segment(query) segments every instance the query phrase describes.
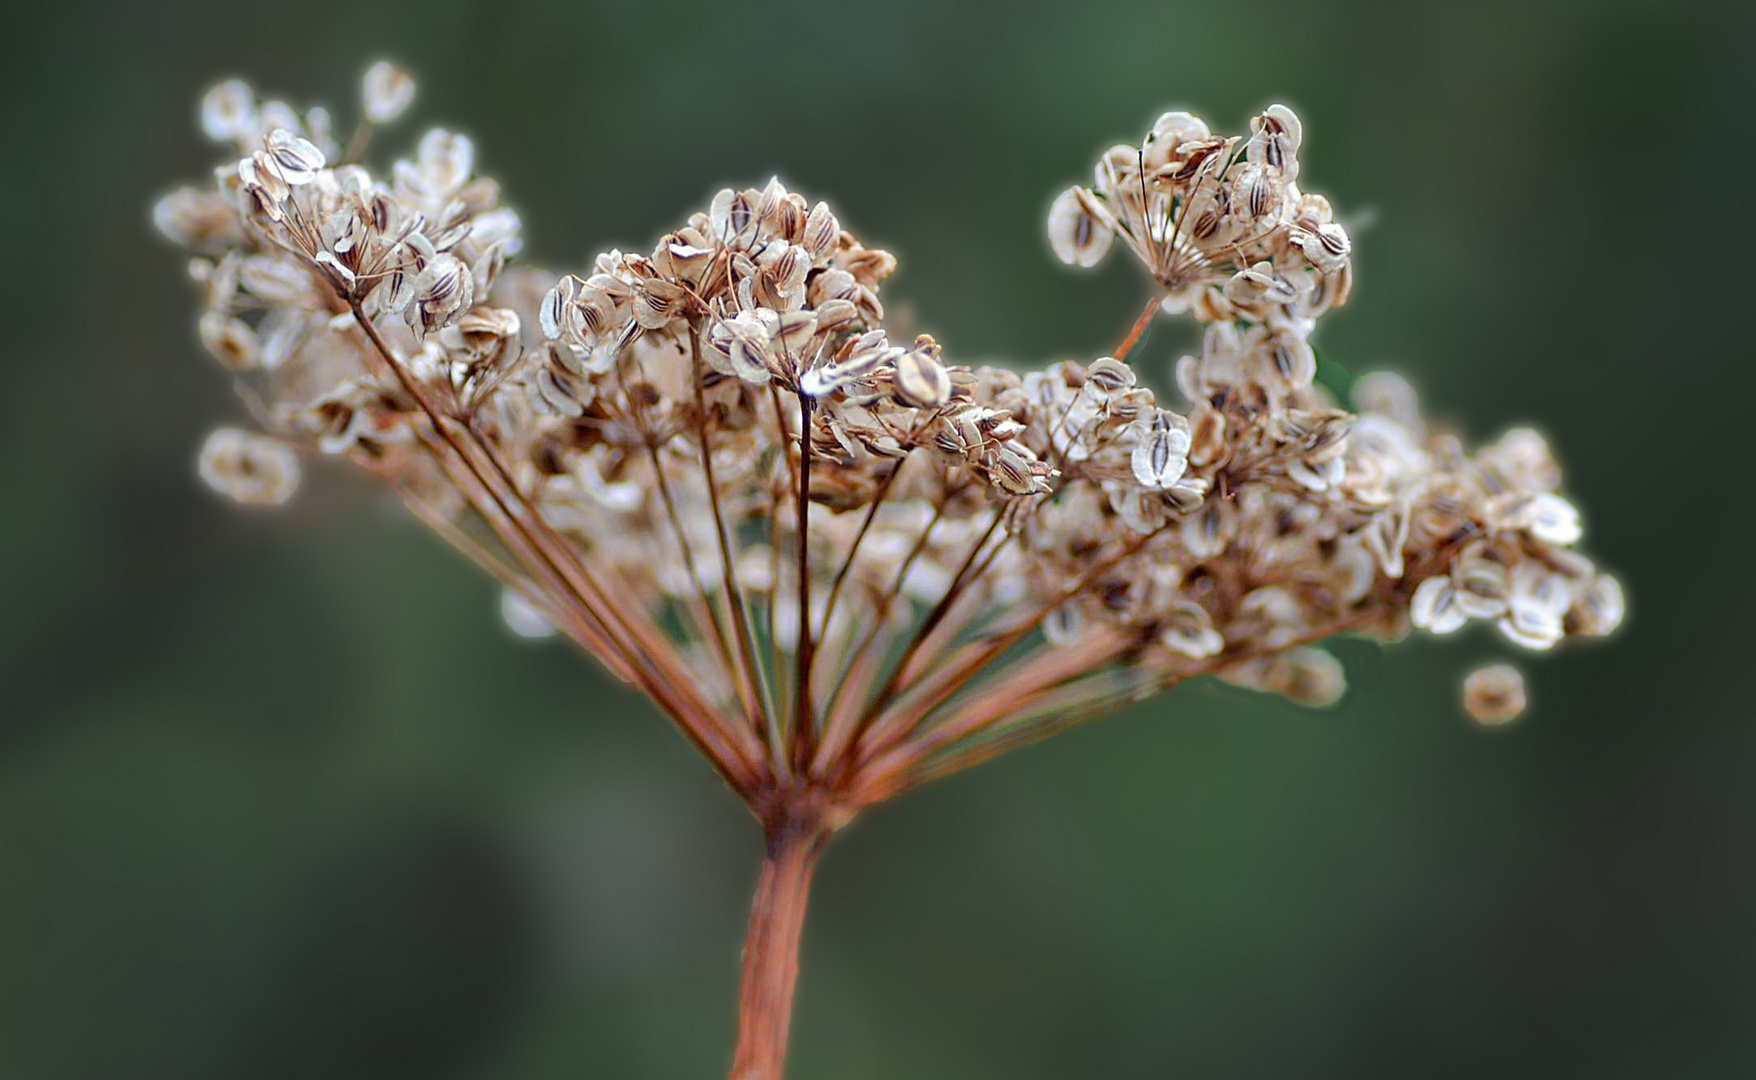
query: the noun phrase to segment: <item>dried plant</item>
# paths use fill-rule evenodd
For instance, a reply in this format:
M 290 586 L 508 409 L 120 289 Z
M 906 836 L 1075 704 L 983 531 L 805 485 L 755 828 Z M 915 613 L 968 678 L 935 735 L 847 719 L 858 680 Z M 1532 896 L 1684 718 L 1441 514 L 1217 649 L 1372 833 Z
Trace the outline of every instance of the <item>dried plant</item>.
M 1324 198 L 1299 186 L 1300 122 L 1284 105 L 1267 108 L 1241 137 L 1219 137 L 1189 113 L 1166 113 L 1141 142 L 1104 153 L 1092 187 L 1070 187 L 1051 207 L 1048 239 L 1064 262 L 1090 267 L 1120 240 L 1154 282 L 1150 301 L 1111 356 L 1029 372 L 953 364 L 930 336 L 890 340 L 879 293 L 896 260 L 854 238 L 831 210 L 780 186 L 722 191 L 647 253 L 606 252 L 579 276 L 515 266 L 521 227 L 492 180 L 473 176 L 470 140 L 434 130 L 382 179 L 358 164 L 373 129 L 402 112 L 415 91 L 407 76 L 384 64 L 367 74 L 364 121 L 344 148 L 322 109 L 300 114 L 233 81 L 211 91 L 202 110 L 207 133 L 235 149 L 209 188 L 179 190 L 156 207 L 158 227 L 195 253 L 190 270 L 207 298 L 199 333 L 270 436 L 221 431 L 203 449 L 200 472 L 215 488 L 249 502 L 284 501 L 299 475 L 292 448 L 347 457 L 393 486 L 417 515 L 505 584 L 508 620 L 526 634 L 557 627 L 667 714 L 761 822 L 768 840 L 744 957 L 734 1078 L 780 1076 L 808 881 L 825 842 L 864 807 L 1203 673 L 1315 706 L 1341 695 L 1342 668 L 1315 643 L 1346 632 L 1392 641 L 1415 627 L 1443 635 L 1481 619 L 1533 650 L 1612 630 L 1622 618 L 1621 588 L 1571 547 L 1582 530 L 1542 437 L 1518 429 L 1473 454 L 1423 421 L 1407 383 L 1388 373 L 1358 379 L 1350 413 L 1319 383 L 1310 337 L 1318 319 L 1350 296 L 1350 240 Z M 1206 327 L 1201 351 L 1175 368 L 1186 412 L 1163 408 L 1125 359 L 1158 313 L 1187 314 Z M 1470 711 L 1499 722 L 1523 706 L 1517 672 L 1498 668 L 1470 680 Z

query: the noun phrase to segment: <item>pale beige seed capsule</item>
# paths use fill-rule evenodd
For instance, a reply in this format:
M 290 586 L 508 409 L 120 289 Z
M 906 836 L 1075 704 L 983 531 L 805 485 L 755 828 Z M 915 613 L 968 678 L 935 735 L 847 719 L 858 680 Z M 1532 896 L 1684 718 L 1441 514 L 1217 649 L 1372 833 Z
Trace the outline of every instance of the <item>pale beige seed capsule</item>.
M 244 504 L 277 505 L 286 502 L 296 490 L 300 476 L 298 456 L 292 448 L 273 438 L 233 428 L 222 428 L 213 432 L 203 445 L 197 462 L 200 478 L 215 491 Z
M 1176 416 L 1160 409 L 1154 415 L 1150 425 L 1144 426 L 1129 460 L 1137 483 L 1149 489 L 1169 488 L 1181 478 L 1186 468 L 1190 439 Z
M 1619 582 L 1612 576 L 1599 574 L 1575 605 L 1569 616 L 1578 632 L 1588 636 L 1605 636 L 1614 631 L 1624 619 L 1626 606 L 1623 590 Z
M 563 320 L 567 307 L 573 302 L 579 282 L 573 275 L 565 275 L 544 296 L 538 308 L 539 327 L 546 341 L 560 338 L 563 328 Z
M 803 245 L 814 258 L 824 258 L 830 254 L 839 234 L 839 226 L 836 219 L 825 203 L 820 202 L 811 211 L 806 220 L 802 241 Z
M 1033 472 L 1030 461 L 1011 447 L 1002 445 L 989 456 L 990 470 L 995 481 L 1006 493 L 1013 495 L 1028 495 L 1037 493 L 1047 488 L 1039 485 L 1039 479 Z
M 1486 666 L 1471 673 L 1465 680 L 1463 686 L 1463 702 L 1466 710 L 1474 721 L 1484 726 L 1499 726 L 1519 717 L 1526 707 L 1526 695 L 1523 677 L 1515 668 L 1503 663 Z
M 1346 232 L 1339 224 L 1326 223 L 1300 236 L 1299 241 L 1303 253 L 1320 272 L 1327 273 L 1340 270 L 1346 263 L 1352 247 Z
M 249 135 L 256 124 L 257 114 L 254 95 L 248 84 L 234 78 L 211 89 L 203 99 L 201 117 L 204 131 L 211 139 L 222 142 L 241 139 Z
M 214 357 L 231 370 L 240 371 L 254 369 L 261 361 L 261 347 L 255 332 L 241 320 L 218 311 L 209 311 L 200 318 L 199 331 L 203 344 Z
M 512 633 L 523 639 L 542 639 L 552 637 L 557 633 L 556 627 L 546 614 L 522 592 L 509 586 L 501 590 L 500 612 L 503 622 Z
M 1083 267 L 1095 266 L 1108 251 L 1114 236 L 1114 222 L 1090 193 L 1079 187 L 1072 187 L 1063 192 L 1051 206 L 1048 221 L 1049 240 L 1056 255 L 1063 263 Z
M 939 347 L 929 335 L 920 335 L 914 347 L 896 358 L 894 379 L 896 395 L 906 404 L 919 408 L 934 408 L 945 404 L 950 400 L 951 384 L 949 376 L 937 358 Z
M 1143 164 L 1150 172 L 1168 164 L 1183 144 L 1207 141 L 1211 136 L 1211 131 L 1205 122 L 1185 111 L 1169 111 L 1160 116 L 1146 137 L 1142 149 Z
M 311 182 L 326 163 L 326 158 L 319 148 L 311 142 L 284 129 L 276 129 L 268 138 L 267 153 L 278 168 L 280 177 L 289 185 L 298 186 Z
M 407 109 L 414 98 L 416 87 L 411 77 L 387 61 L 380 61 L 370 66 L 364 78 L 363 95 L 366 120 L 378 126 L 393 121 Z
M 1087 370 L 1087 385 L 1107 396 L 1119 395 L 1135 385 L 1135 372 L 1126 364 L 1109 356 L 1094 360 Z
M 1336 704 L 1346 692 L 1346 672 L 1337 659 L 1325 650 L 1309 647 L 1296 647 L 1276 656 L 1269 661 L 1263 673 L 1263 682 L 1266 688 L 1297 704 L 1314 708 L 1325 708 Z

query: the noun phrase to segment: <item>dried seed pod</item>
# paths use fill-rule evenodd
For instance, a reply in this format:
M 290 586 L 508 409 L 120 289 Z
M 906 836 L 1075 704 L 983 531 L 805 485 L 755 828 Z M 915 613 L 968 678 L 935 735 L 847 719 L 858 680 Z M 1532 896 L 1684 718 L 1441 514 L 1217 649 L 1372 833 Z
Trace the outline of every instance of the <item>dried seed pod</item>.
M 1205 142 L 1211 138 L 1211 131 L 1201 119 L 1183 111 L 1171 111 L 1160 115 L 1147 135 L 1142 148 L 1142 159 L 1146 170 L 1152 171 L 1164 167 L 1185 144 Z
M 267 142 L 267 154 L 277 168 L 280 178 L 290 186 L 301 186 L 311 182 L 327 163 L 324 154 L 311 142 L 284 129 L 276 129 L 270 135 Z
M 643 328 L 649 330 L 660 330 L 680 314 L 688 293 L 680 286 L 655 277 L 642 282 L 635 294 L 632 310 L 635 321 Z
M 578 351 L 566 341 L 550 341 L 546 347 L 542 362 L 536 365 L 530 376 L 530 400 L 535 407 L 545 414 L 567 417 L 579 417 L 594 397 L 593 385 L 585 376 Z
M 1198 559 L 1208 559 L 1218 556 L 1226 550 L 1237 530 L 1237 512 L 1235 504 L 1225 499 L 1207 500 L 1197 513 L 1185 519 L 1180 528 L 1180 536 L 1184 546 L 1190 554 Z
M 578 289 L 576 297 L 562 309 L 562 326 L 565 333 L 578 344 L 590 349 L 602 339 L 619 333 L 625 320 L 622 308 L 612 294 L 605 290 L 588 284 Z
M 1011 445 L 1001 445 L 988 452 L 985 463 L 995 483 L 1008 494 L 1018 496 L 1047 493 L 1046 470 L 1040 471 L 1032 467 L 1034 463 Z
M 736 249 L 745 248 L 754 240 L 758 223 L 755 207 L 745 193 L 725 189 L 717 193 L 710 208 L 710 238 L 722 247 Z
M 260 365 L 261 349 L 256 333 L 247 323 L 216 310 L 209 310 L 200 320 L 199 331 L 202 342 L 211 354 L 229 369 L 236 371 L 250 370 Z
M 1237 170 L 1236 178 L 1232 181 L 1233 203 L 1255 223 L 1278 215 L 1283 204 L 1284 188 L 1276 171 L 1265 165 L 1249 164 Z
M 1337 659 L 1325 650 L 1311 647 L 1295 647 L 1268 659 L 1262 666 L 1259 678 L 1259 688 L 1279 695 L 1296 704 L 1312 708 L 1326 708 L 1334 705 L 1344 696 L 1347 686 L 1345 670 Z
M 1331 222 L 1300 233 L 1298 240 L 1302 252 L 1320 272 L 1327 273 L 1339 270 L 1346 264 L 1351 248 L 1351 243 L 1345 230 L 1338 224 Z
M 257 114 L 254 93 L 247 83 L 233 79 L 215 86 L 203 97 L 201 108 L 202 127 L 209 138 L 219 142 L 244 141 L 255 132 L 257 124 Z
M 284 203 L 291 189 L 273 158 L 264 151 L 258 151 L 238 161 L 237 170 L 243 192 L 249 197 L 253 206 L 272 222 L 280 222 L 284 216 Z
M 1509 665 L 1501 663 L 1482 667 L 1470 673 L 1463 682 L 1463 704 L 1471 718 L 1483 726 L 1499 726 L 1516 718 L 1527 708 L 1524 680 L 1520 672 Z
M 390 123 L 400 116 L 412 103 L 416 88 L 414 81 L 410 76 L 387 61 L 379 61 L 371 66 L 364 75 L 363 88 L 364 113 L 368 122 L 377 125 Z
M 468 267 L 450 253 L 441 253 L 434 257 L 410 286 L 414 297 L 403 315 L 410 328 L 424 334 L 440 329 L 455 320 L 473 301 L 474 290 Z
M 1190 433 L 1189 462 L 1198 467 L 1214 466 L 1223 462 L 1230 452 L 1226 442 L 1227 421 L 1224 413 L 1217 409 L 1209 408 L 1200 408 L 1195 411 Z
M 1261 261 L 1244 270 L 1238 272 L 1227 281 L 1224 290 L 1226 298 L 1237 304 L 1246 306 L 1258 303 L 1282 304 L 1295 301 L 1297 294 L 1287 281 L 1276 274 L 1273 264 L 1266 261 Z
M 1049 238 L 1056 256 L 1064 263 L 1083 267 L 1095 266 L 1109 250 L 1115 231 L 1114 219 L 1095 196 L 1086 189 L 1075 186 L 1064 191 L 1051 206 L 1048 220 Z
M 440 129 L 432 129 L 421 139 L 417 151 L 416 173 L 406 178 L 430 194 L 451 193 L 462 187 L 471 175 L 474 162 L 473 143 L 468 137 Z M 399 183 L 405 179 L 405 174 L 399 173 Z
M 801 243 L 814 259 L 823 259 L 832 252 L 840 234 L 839 224 L 827 205 L 821 202 L 812 208 L 805 222 Z
M 543 293 L 543 302 L 537 306 L 537 327 L 542 329 L 545 341 L 555 341 L 562 331 L 562 318 L 579 287 L 579 278 L 567 273 L 549 292 Z
M 1626 607 L 1623 590 L 1618 580 L 1608 574 L 1597 574 L 1583 593 L 1575 602 L 1568 615 L 1569 630 L 1588 636 L 1605 636 L 1617 629 L 1625 617 Z
M 222 428 L 211 433 L 200 451 L 198 466 L 199 476 L 214 491 L 245 504 L 276 505 L 286 502 L 296 490 L 300 477 L 299 457 L 292 448 L 279 440 L 233 428 Z
M 184 187 L 158 201 L 153 208 L 154 227 L 175 243 L 198 252 L 217 252 L 240 243 L 243 238 L 237 211 L 233 205 L 217 193 Z
M 1534 561 L 1526 560 L 1512 569 L 1507 613 L 1496 624 L 1507 638 L 1524 647 L 1536 650 L 1549 649 L 1565 635 L 1565 614 L 1572 605 L 1572 591 L 1566 577 Z
M 1302 126 L 1293 112 L 1284 105 L 1274 105 L 1252 121 L 1252 136 L 1246 150 L 1249 161 L 1262 163 L 1277 169 L 1289 181 L 1296 179 L 1298 174 L 1297 152 L 1302 136 Z
M 521 590 L 505 586 L 501 591 L 499 610 L 503 623 L 517 637 L 527 639 L 545 639 L 555 636 L 557 629 L 551 619 Z
M 1172 603 L 1165 614 L 1159 634 L 1159 641 L 1173 652 L 1192 659 L 1202 659 L 1219 654 L 1225 647 L 1225 639 L 1215 627 L 1207 610 L 1199 604 L 1184 598 Z
M 1125 363 L 1112 357 L 1104 357 L 1096 360 L 1087 368 L 1087 386 L 1094 388 L 1107 398 L 1119 395 L 1132 388 L 1135 383 L 1135 371 Z
M 934 408 L 944 405 L 950 400 L 951 384 L 948 374 L 938 360 L 939 347 L 932 337 L 920 334 L 913 348 L 897 356 L 894 361 L 894 388 L 897 398 L 904 404 L 918 408 Z
M 1462 628 L 1468 620 L 1468 615 L 1458 602 L 1454 584 L 1447 575 L 1424 580 L 1413 594 L 1410 601 L 1409 616 L 1413 625 L 1439 635 L 1448 634 Z
M 1138 432 L 1136 445 L 1130 459 L 1133 475 L 1140 485 L 1149 489 L 1170 488 L 1181 478 L 1186 468 L 1190 440 L 1181 418 L 1164 410 L 1157 410 L 1151 421 Z

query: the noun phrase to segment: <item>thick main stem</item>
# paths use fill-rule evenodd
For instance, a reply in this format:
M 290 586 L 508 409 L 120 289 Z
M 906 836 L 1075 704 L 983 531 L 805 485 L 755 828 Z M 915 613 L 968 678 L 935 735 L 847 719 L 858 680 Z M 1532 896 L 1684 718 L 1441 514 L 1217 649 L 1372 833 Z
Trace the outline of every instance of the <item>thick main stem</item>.
M 794 986 L 798 971 L 799 944 L 813 868 L 833 829 L 817 816 L 784 819 L 767 827 L 767 847 L 749 921 L 740 985 L 738 1042 L 729 1080 L 780 1080 L 784 1064 Z

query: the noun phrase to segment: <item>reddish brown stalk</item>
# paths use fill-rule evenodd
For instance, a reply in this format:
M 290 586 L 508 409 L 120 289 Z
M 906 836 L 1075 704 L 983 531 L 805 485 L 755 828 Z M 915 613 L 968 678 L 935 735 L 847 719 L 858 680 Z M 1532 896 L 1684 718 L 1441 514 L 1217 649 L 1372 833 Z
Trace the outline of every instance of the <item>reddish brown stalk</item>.
M 891 734 L 887 739 L 864 739 L 848 768 L 863 770 L 865 766 L 916 729 L 929 713 L 977 675 L 992 661 L 1035 629 L 1051 611 L 1081 591 L 1101 574 L 1135 554 L 1165 527 L 1140 536 L 1113 555 L 1091 566 L 1061 593 L 1039 606 L 1011 629 L 971 643 L 955 652 L 896 698 L 894 705 L 888 694 L 881 699 L 881 706 L 888 706 L 897 718 L 883 725 L 882 730 Z
M 859 550 L 898 474 L 907 463 L 906 457 L 894 466 L 880 484 L 844 559 L 833 581 L 826 600 L 826 609 L 818 631 L 820 639 L 826 635 L 843 585 L 856 560 Z
M 709 630 L 727 678 L 731 681 L 747 717 L 758 715 L 758 706 L 752 696 L 758 692 L 757 686 L 741 677 L 716 608 L 700 588 L 690 589 L 687 606 L 696 625 L 698 638 L 703 625 Z M 645 410 L 635 407 L 638 423 L 662 501 L 690 580 L 695 583 L 701 581 L 691 545 L 682 526 L 661 459 L 658 442 L 647 419 Z M 624 395 L 630 401 L 636 400 L 628 394 L 620 362 L 615 369 Z
M 812 689 L 813 643 L 810 614 L 810 578 L 808 521 L 810 482 L 810 440 L 813 399 L 801 393 L 799 397 L 801 428 L 799 437 L 800 459 L 799 485 L 797 489 L 798 637 L 795 665 L 796 701 L 791 742 L 792 769 L 801 773 L 808 765 L 816 737 Z
M 1159 693 L 1193 677 L 1221 673 L 1236 666 L 1367 627 L 1384 615 L 1381 609 L 1370 609 L 1310 631 L 1273 648 L 1229 652 L 1207 660 L 1188 662 L 1178 670 L 1162 672 L 1147 688 L 1135 687 L 1127 692 L 1074 707 L 1068 715 L 1022 740 L 1004 739 L 958 751 L 955 744 L 986 735 L 1053 690 L 1053 676 L 1030 680 L 1036 687 L 1010 702 L 974 702 L 955 719 L 919 738 L 895 747 L 879 759 L 870 761 L 860 769 L 861 786 L 848 796 L 853 805 L 864 806 L 888 799 L 918 785 L 980 763 L 1004 751 L 1097 716 L 1147 693 Z
M 1129 353 L 1136 345 L 1150 324 L 1161 302 L 1160 297 L 1152 297 L 1147 303 L 1124 338 L 1111 355 L 1116 359 L 1125 361 Z
M 825 711 L 831 718 L 812 765 L 814 773 L 823 774 L 833 766 L 854 735 L 853 726 L 863 714 L 866 691 L 883 658 L 871 650 L 883 631 L 890 608 L 915 561 L 925 549 L 950 500 L 960 493 L 959 489 L 948 493 L 936 506 L 926 525 L 893 575 L 887 591 L 878 597 L 871 628 L 844 659 L 842 671 L 830 695 Z M 845 704 L 852 706 L 845 711 L 837 706 Z
M 863 796 L 876 800 L 887 796 L 898 775 L 935 754 L 1014 716 L 1033 698 L 1088 671 L 1101 669 L 1129 646 L 1128 638 L 1108 628 L 1095 628 L 1074 644 L 1041 650 L 1030 661 L 1019 663 L 993 684 L 954 704 L 955 717 L 916 738 L 875 739 L 878 745 L 893 748 L 863 763 L 858 773 Z M 910 725 L 910 732 L 918 729 L 918 723 Z
M 436 434 L 446 443 L 509 527 L 503 535 L 526 563 L 561 586 L 612 640 L 618 627 L 638 642 L 632 647 L 618 641 L 619 651 L 637 665 L 640 686 L 669 712 L 692 741 L 710 756 L 734 789 L 748 796 L 755 783 L 754 761 L 746 755 L 736 732 L 728 730 L 682 680 L 667 679 L 659 670 L 652 670 L 654 657 L 674 656 L 674 650 L 643 651 L 639 644 L 653 635 L 640 633 L 625 622 L 608 620 L 565 569 L 571 559 L 559 559 L 539 540 L 526 523 L 510 506 L 444 423 L 439 412 L 398 361 L 357 301 L 349 302 L 356 321 L 396 378 L 426 415 Z M 510 478 L 492 453 L 486 453 L 491 469 L 510 485 Z M 529 510 L 520 493 L 512 486 L 514 499 Z
M 738 1041 L 730 1080 L 780 1080 L 784 1064 L 794 988 L 798 971 L 799 945 L 813 869 L 834 828 L 819 812 L 795 809 L 766 827 L 766 852 L 751 912 L 740 980 Z
M 689 332 L 691 355 L 691 377 L 694 387 L 701 461 L 721 557 L 725 592 L 745 678 L 757 700 L 762 715 L 746 717 L 747 724 L 761 722 L 765 730 L 772 727 L 773 721 L 758 680 L 752 638 L 744 611 L 742 593 L 736 580 L 736 566 L 730 546 L 719 499 L 708 435 L 707 413 L 701 387 L 703 364 L 700 358 L 699 336 L 692 325 Z

